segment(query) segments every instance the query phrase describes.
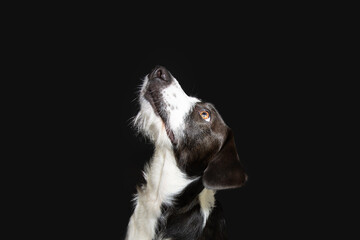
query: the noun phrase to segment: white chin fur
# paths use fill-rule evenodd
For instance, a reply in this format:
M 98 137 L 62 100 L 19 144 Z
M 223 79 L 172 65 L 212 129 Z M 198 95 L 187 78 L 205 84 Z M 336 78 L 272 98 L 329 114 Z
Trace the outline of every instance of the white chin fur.
M 165 126 L 161 118 L 155 114 L 150 103 L 147 100 L 143 99 L 141 105 L 141 109 L 135 118 L 134 123 L 137 128 L 141 132 L 146 136 L 157 146 L 167 146 L 171 147 L 171 142 L 169 138 L 166 133 Z

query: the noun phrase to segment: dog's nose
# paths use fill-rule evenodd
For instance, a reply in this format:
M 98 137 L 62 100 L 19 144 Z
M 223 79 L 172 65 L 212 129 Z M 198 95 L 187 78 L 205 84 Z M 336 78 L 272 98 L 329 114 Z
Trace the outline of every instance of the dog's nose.
M 171 79 L 171 75 L 170 73 L 165 67 L 161 66 L 156 66 L 152 72 L 150 73 L 148 77 L 150 81 L 151 80 L 157 78 L 162 80 L 165 81 L 170 81 Z

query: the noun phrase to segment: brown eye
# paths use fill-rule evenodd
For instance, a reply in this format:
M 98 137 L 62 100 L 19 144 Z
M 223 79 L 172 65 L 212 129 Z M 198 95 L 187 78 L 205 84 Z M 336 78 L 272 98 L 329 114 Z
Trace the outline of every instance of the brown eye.
M 204 120 L 209 121 L 210 121 L 210 116 L 209 112 L 205 111 L 202 111 L 198 113 L 200 114 L 200 115 Z

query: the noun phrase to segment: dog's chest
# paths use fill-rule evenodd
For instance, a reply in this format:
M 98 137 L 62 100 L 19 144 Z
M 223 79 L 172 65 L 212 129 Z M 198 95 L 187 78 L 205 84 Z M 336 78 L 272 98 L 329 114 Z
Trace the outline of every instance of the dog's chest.
M 136 204 L 134 212 L 129 222 L 127 239 L 131 240 L 134 239 L 150 240 L 154 238 L 156 230 L 157 223 L 162 213 L 161 208 L 162 205 L 172 205 L 174 197 L 180 193 L 183 189 L 193 181 L 192 179 L 188 179 L 185 174 L 180 171 L 176 164 L 176 161 L 172 150 L 170 149 L 163 148 L 159 150 L 155 150 L 154 155 L 149 165 L 145 166 L 144 175 L 147 184 L 139 190 L 136 199 Z
M 206 220 L 210 213 L 215 201 L 213 191 L 199 188 L 199 178 L 189 179 L 177 166 L 176 161 L 172 150 L 156 150 L 150 164 L 145 167 L 144 174 L 146 184 L 138 192 L 136 199 L 136 204 L 134 212 L 129 222 L 127 240 L 137 239 L 148 240 L 157 239 L 166 239 L 167 232 L 172 229 L 186 226 L 186 224 L 196 224 L 200 230 L 204 227 Z M 180 196 L 184 197 L 184 194 L 187 195 L 183 204 L 179 207 Z M 164 205 L 171 209 L 177 208 L 177 210 L 164 211 Z
M 162 213 L 159 219 L 157 227 L 156 239 L 177 239 L 182 240 L 199 239 L 206 224 L 206 222 L 214 206 L 215 200 L 214 195 L 214 191 L 210 190 L 204 189 L 200 181 L 196 180 L 188 185 L 184 191 L 179 195 L 176 198 L 173 205 L 169 206 L 162 206 Z

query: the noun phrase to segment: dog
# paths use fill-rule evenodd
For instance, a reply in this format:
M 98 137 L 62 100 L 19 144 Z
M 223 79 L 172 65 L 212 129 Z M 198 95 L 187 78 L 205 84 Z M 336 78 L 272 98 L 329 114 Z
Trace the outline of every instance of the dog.
M 125 240 L 220 240 L 227 239 L 224 217 L 220 205 L 215 199 L 215 191 L 220 190 L 240 187 L 246 182 L 247 178 L 237 152 L 232 131 L 225 123 L 213 104 L 188 96 L 182 89 L 178 82 L 164 66 L 156 66 L 151 73 L 145 76 L 139 95 L 140 110 L 134 119 L 134 124 L 139 132 L 143 133 L 155 146 L 152 158 L 146 165 L 143 174 L 145 182 L 137 187 L 134 211 L 129 221 Z

